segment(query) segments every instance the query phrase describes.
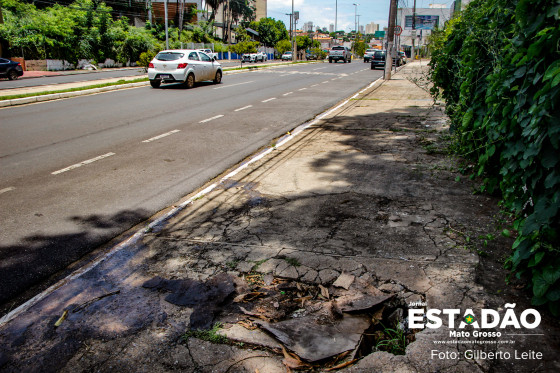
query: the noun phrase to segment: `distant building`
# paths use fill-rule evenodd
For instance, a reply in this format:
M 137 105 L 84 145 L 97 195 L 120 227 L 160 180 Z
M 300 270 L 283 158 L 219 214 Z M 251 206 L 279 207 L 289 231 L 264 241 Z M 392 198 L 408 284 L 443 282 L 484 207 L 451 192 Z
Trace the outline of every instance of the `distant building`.
M 365 34 L 364 33 L 365 30 L 363 25 L 360 25 L 359 27 L 359 31 L 361 34 Z
M 267 0 L 253 0 L 256 9 L 255 12 L 256 17 L 256 21 L 258 21 L 263 18 L 267 18 Z
M 329 27 L 329 33 L 335 32 L 334 31 L 334 24 L 330 24 Z
M 313 32 L 314 30 L 313 26 L 314 28 L 313 22 L 309 21 L 311 22 L 305 22 L 303 26 L 303 31 L 306 32 Z
M 371 22 L 365 26 L 365 33 L 368 34 L 375 34 L 376 31 L 379 31 L 379 24 L 377 24 L 373 22 Z

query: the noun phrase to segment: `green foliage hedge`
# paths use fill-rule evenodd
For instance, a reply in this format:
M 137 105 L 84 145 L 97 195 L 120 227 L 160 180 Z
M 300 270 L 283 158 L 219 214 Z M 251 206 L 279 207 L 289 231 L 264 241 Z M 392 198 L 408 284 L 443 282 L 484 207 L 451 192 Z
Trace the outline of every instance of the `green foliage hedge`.
M 460 15 L 449 22 L 445 30 L 434 33 L 432 43 L 431 78 L 434 83 L 433 94 L 445 100 L 461 153 L 477 163 L 476 175 L 484 178 L 483 191 L 501 193 L 504 207 L 511 211 L 515 219 L 513 226 L 518 234 L 506 265 L 521 279 L 525 274 L 533 294 L 532 303 L 536 305 L 547 304 L 554 315 L 560 312 L 560 212 L 560 0 L 474 0 Z
M 143 28 L 138 28 L 131 25 L 126 17 L 115 18 L 113 10 L 102 1 L 86 0 L 77 0 L 67 6 L 56 4 L 38 9 L 34 4 L 20 0 L 0 0 L 4 22 L 0 24 L 0 42 L 7 46 L 7 54 L 32 59 L 61 59 L 76 64 L 81 58 L 102 62 L 109 58 L 122 63 L 138 61 L 143 52 L 153 53 L 165 48 L 165 24 L 148 24 Z M 216 43 L 211 36 L 213 29 L 213 23 L 201 22 L 197 25 L 189 25 L 190 30 L 177 28 L 172 25 L 169 29 L 169 47 L 173 49 L 181 48 L 181 43 Z M 215 51 L 222 51 L 226 49 L 220 44 L 215 44 Z

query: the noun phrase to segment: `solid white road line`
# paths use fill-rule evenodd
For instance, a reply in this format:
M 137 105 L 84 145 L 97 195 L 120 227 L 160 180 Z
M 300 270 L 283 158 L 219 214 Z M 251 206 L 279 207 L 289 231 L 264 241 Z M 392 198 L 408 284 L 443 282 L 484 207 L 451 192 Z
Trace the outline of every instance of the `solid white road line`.
M 264 103 L 277 99 L 275 98 L 269 98 L 269 99 L 261 101 L 263 103 Z
M 201 121 L 198 123 L 204 123 L 220 118 L 224 116 L 225 115 L 218 115 Z
M 116 154 L 111 152 L 106 154 L 75 164 L 63 169 L 53 172 L 52 171 L 52 175 L 56 175 L 75 169 L 83 166 L 97 161 L 114 155 Z
M 283 96 L 287 96 L 291 94 L 293 94 L 293 92 L 286 92 L 288 93 L 284 93 Z
M 16 189 L 13 187 L 7 187 L 9 188 L 5 188 L 0 190 L 0 194 L 1 194 L 11 191 Z
M 146 140 L 142 141 L 143 143 L 147 143 L 158 140 L 162 138 L 166 137 L 175 133 L 177 133 L 181 131 L 179 130 L 175 130 L 168 132 L 154 137 Z
M 236 112 L 244 110 L 252 107 L 254 105 L 250 105 L 240 108 L 233 110 Z
M 247 82 L 237 83 L 235 84 L 225 85 L 218 87 L 212 89 L 220 89 L 232 87 L 236 86 L 241 85 L 252 83 L 255 81 L 249 81 Z

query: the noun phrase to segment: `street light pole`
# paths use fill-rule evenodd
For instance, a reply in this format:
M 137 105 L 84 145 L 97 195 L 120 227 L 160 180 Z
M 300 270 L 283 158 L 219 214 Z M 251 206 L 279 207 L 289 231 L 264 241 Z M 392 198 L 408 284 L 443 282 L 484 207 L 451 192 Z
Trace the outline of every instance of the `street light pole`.
M 166 49 L 169 49 L 169 45 L 168 30 L 168 5 L 167 0 L 165 0 L 164 3 L 165 21 L 165 29 L 166 45 Z
M 337 0 L 335 2 L 335 27 L 334 31 L 336 35 L 337 27 Z
M 353 3 L 353 4 L 355 7 L 355 32 L 357 35 L 357 6 L 360 4 L 356 3 Z

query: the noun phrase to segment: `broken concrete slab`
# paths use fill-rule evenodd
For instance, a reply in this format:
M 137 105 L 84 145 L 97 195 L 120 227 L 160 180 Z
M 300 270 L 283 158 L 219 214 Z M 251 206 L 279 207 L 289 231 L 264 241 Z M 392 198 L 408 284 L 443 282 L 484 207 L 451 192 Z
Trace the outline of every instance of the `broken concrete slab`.
M 253 346 L 269 348 L 274 350 L 281 351 L 282 345 L 276 340 L 259 329 L 250 330 L 238 324 L 234 324 L 230 326 L 226 326 L 222 329 L 218 330 L 218 334 L 226 337 L 230 340 L 236 342 L 248 344 Z
M 371 324 L 369 317 L 362 315 L 353 315 L 345 314 L 343 318 L 336 322 L 325 324 L 318 324 L 314 315 L 311 315 L 300 318 L 287 320 L 276 323 L 270 323 L 257 321 L 257 324 L 273 335 L 287 348 L 295 353 L 301 358 L 309 362 L 316 362 L 336 356 L 346 351 L 354 350 L 360 342 L 363 333 Z
M 354 281 L 356 276 L 343 272 L 337 279 L 333 284 L 333 286 L 341 288 L 348 290 Z

